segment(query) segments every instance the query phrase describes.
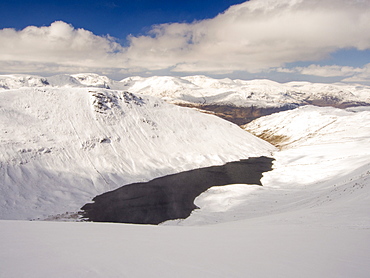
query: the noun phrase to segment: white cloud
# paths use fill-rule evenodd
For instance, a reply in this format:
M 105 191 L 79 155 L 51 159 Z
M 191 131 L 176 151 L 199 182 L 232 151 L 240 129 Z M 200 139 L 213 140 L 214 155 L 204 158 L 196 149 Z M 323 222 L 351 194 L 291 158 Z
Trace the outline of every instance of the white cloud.
M 0 37 L 1 41 L 0 48 L 0 61 L 5 62 L 10 66 L 19 67 L 23 62 L 26 66 L 41 64 L 46 65 L 50 63 L 69 67 L 73 66 L 82 67 L 104 67 L 117 65 L 117 61 L 113 58 L 124 49 L 110 37 L 103 37 L 97 36 L 89 31 L 82 29 L 75 29 L 70 25 L 61 21 L 57 21 L 48 26 L 41 27 L 29 26 L 22 30 L 18 31 L 9 28 L 0 30 Z
M 310 75 L 324 77 L 342 77 L 351 76 L 360 73 L 362 73 L 366 70 L 363 68 L 358 68 L 347 66 L 332 65 L 328 66 L 322 66 L 313 64 L 306 67 L 296 67 L 291 69 L 283 68 L 277 68 L 276 70 L 277 72 L 288 73 L 298 73 L 304 75 Z
M 368 64 L 361 68 L 361 71 L 357 73 L 342 80 L 344 82 L 349 82 L 366 83 L 370 83 L 370 64 Z
M 289 62 L 318 60 L 327 57 L 331 53 L 339 49 L 346 48 L 366 49 L 370 47 L 370 1 L 336 0 L 252 0 L 242 4 L 233 6 L 223 13 L 212 19 L 188 24 L 167 24 L 156 26 L 152 31 L 151 36 L 131 37 L 131 45 L 127 52 L 130 57 L 140 57 L 140 66 L 150 68 L 170 66 L 175 66 L 174 70 L 187 72 L 198 71 L 221 71 L 246 70 L 250 72 L 257 72 L 263 69 L 280 66 Z M 137 58 L 129 62 L 134 65 L 139 62 Z
M 257 72 L 271 68 L 282 67 L 288 62 L 321 60 L 339 49 L 354 48 L 361 50 L 370 49 L 370 1 L 354 0 L 252 0 L 242 4 L 233 6 L 215 18 L 195 22 L 190 24 L 182 23 L 165 24 L 154 26 L 148 35 L 128 38 L 128 47 L 123 47 L 115 42 L 114 38 L 97 36 L 87 30 L 74 28 L 70 25 L 59 21 L 45 27 L 37 27 L 31 26 L 19 31 L 12 29 L 0 29 L 0 63 L 7 63 L 9 69 L 22 67 L 22 63 L 28 66 L 42 64 L 44 68 L 54 64 L 51 70 L 64 67 L 73 68 L 109 68 L 126 72 L 132 72 L 140 69 L 147 71 L 170 69 L 176 72 L 188 72 L 226 73 L 237 71 Z M 312 67 L 304 70 L 322 74 L 336 75 L 338 71 L 351 72 L 351 68 L 345 69 Z
M 272 72 L 274 71 L 282 73 L 295 74 L 308 75 L 322 77 L 326 78 L 329 77 L 335 77 L 342 78 L 341 81 L 346 82 L 370 82 L 370 64 L 366 64 L 365 66 L 361 67 L 340 66 L 338 65 L 322 66 L 313 64 L 306 67 L 282 68 L 280 67 L 269 71 Z
M 328 66 L 310 65 L 309 67 L 303 68 L 298 68 L 299 72 L 304 75 L 312 75 L 326 77 L 349 76 L 352 75 L 362 70 L 360 69 L 347 66 L 340 66 L 336 65 Z

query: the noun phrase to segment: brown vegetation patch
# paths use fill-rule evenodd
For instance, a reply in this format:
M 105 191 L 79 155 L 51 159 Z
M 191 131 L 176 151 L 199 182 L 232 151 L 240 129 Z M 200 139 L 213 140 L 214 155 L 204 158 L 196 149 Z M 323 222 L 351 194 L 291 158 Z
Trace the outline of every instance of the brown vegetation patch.
M 276 147 L 280 149 L 282 148 L 288 143 L 289 137 L 284 135 L 278 135 L 274 134 L 270 131 L 266 130 L 261 133 L 256 133 L 252 131 L 254 130 L 250 130 L 246 128 L 244 129 L 257 137 L 268 142 Z
M 255 106 L 243 107 L 239 107 L 231 105 L 207 105 L 203 104 L 183 103 L 176 103 L 176 105 L 184 107 L 192 108 L 196 108 L 202 112 L 212 114 L 236 124 L 240 126 L 244 125 L 260 117 L 283 111 L 294 109 L 298 105 L 288 105 L 280 107 L 274 107 L 264 108 Z

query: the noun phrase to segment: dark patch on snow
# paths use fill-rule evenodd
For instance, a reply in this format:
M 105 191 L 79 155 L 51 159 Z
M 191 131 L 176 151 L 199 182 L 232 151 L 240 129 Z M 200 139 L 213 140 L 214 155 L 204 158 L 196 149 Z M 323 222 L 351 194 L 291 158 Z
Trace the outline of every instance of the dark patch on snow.
M 296 104 L 288 104 L 280 106 L 274 107 L 260 107 L 256 106 L 242 107 L 231 105 L 215 104 L 205 105 L 207 104 L 202 104 L 178 103 L 177 105 L 185 107 L 194 108 L 200 109 L 203 112 L 209 112 L 225 120 L 227 120 L 240 126 L 248 123 L 260 117 L 283 111 L 295 109 L 300 105 Z
M 100 139 L 100 143 L 111 143 L 111 139 L 109 138 L 102 138 L 104 139 Z
M 118 101 L 122 101 L 128 105 L 134 104 L 133 105 L 141 106 L 145 104 L 145 102 L 142 98 L 135 95 L 129 92 L 120 92 L 100 91 L 102 92 L 94 91 L 89 91 L 94 98 L 92 105 L 93 104 L 95 111 L 102 114 L 106 114 L 110 110 L 115 108 L 122 109 Z
M 129 184 L 113 191 L 108 192 L 98 196 L 93 199 L 94 203 L 87 204 L 82 207 L 82 217 L 94 222 L 111 222 L 145 224 L 157 224 L 169 220 L 183 218 L 187 218 L 193 210 L 197 208 L 194 203 L 195 198 L 208 189 L 213 186 L 219 186 L 231 184 L 255 184 L 262 185 L 260 181 L 263 173 L 272 169 L 272 158 L 264 157 L 257 157 L 228 163 L 222 166 L 217 166 L 202 168 L 171 175 L 155 179 L 148 182 Z
M 332 107 L 337 108 L 344 109 L 352 107 L 366 106 L 370 106 L 370 104 L 365 102 L 348 102 L 338 101 L 338 99 L 334 97 L 326 97 L 326 98 L 310 100 L 306 100 L 307 104 L 316 106 L 321 107 Z

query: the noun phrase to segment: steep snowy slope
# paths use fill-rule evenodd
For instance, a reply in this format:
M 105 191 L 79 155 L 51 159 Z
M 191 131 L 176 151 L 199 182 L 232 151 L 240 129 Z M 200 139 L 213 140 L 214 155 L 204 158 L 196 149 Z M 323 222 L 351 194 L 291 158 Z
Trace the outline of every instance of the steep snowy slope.
M 193 110 L 170 105 L 157 98 L 135 95 L 127 92 L 99 89 L 77 88 L 30 88 L 26 89 L 0 91 L 0 178 L 0 219 L 24 219 L 41 217 L 69 211 L 76 211 L 94 196 L 128 183 L 147 180 L 175 172 L 223 163 L 253 156 L 269 155 L 274 148 L 269 144 L 255 137 L 236 126 L 211 115 L 206 115 Z
M 323 108 L 311 106 L 306 106 L 293 110 L 279 113 L 258 119 L 247 125 L 246 129 L 280 146 L 281 150 L 273 154 L 275 159 L 272 171 L 264 173 L 262 180 L 264 187 L 252 186 L 232 185 L 225 187 L 213 187 L 198 197 L 195 202 L 202 209 L 194 211 L 192 215 L 180 224 L 197 224 L 212 223 L 270 215 L 274 215 L 276 221 L 283 223 L 318 223 L 325 226 L 366 228 L 370 228 L 370 111 L 351 112 L 333 108 Z

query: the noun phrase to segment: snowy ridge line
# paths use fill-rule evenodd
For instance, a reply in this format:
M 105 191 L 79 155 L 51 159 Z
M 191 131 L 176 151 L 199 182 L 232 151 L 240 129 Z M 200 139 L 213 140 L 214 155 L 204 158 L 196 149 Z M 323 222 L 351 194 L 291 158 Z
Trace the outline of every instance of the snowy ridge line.
M 358 106 L 370 105 L 370 86 L 355 84 L 347 84 L 343 83 L 329 84 L 302 82 L 296 82 L 280 83 L 268 80 L 249 80 L 215 79 L 204 76 L 172 77 L 168 76 L 155 76 L 146 78 L 140 77 L 129 77 L 119 81 L 112 80 L 105 76 L 89 73 L 84 74 L 60 75 L 45 77 L 26 75 L 0 75 L 0 89 L 16 89 L 24 87 L 89 87 L 124 90 L 158 97 L 170 102 L 184 104 L 211 105 L 231 105 L 239 107 L 280 107 L 286 105 L 305 105 L 310 104 L 320 106 L 330 106 L 342 108 Z

